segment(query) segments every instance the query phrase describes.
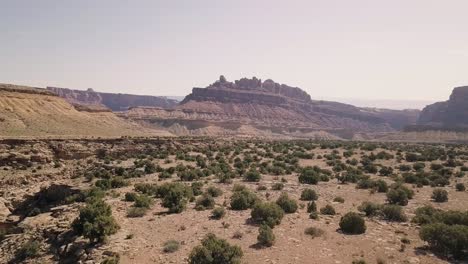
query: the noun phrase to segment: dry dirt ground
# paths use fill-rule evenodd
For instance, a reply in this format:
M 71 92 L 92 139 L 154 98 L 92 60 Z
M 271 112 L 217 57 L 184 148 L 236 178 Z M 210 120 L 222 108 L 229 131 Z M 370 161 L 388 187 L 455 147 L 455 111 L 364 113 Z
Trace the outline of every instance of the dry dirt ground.
M 165 182 L 180 181 L 176 171 L 170 179 L 159 179 L 160 171 L 129 179 L 127 186 L 108 190 L 105 200 L 112 208 L 112 213 L 120 227 L 116 233 L 108 237 L 105 243 L 73 253 L 74 260 L 83 263 L 99 263 L 111 255 L 119 254 L 121 263 L 187 263 L 190 252 L 210 232 L 232 244 L 240 246 L 244 254 L 241 263 L 351 263 L 355 260 L 363 260 L 367 263 L 463 263 L 437 256 L 427 249 L 425 242 L 419 238 L 419 225 L 410 221 L 416 208 L 427 205 L 446 210 L 468 210 L 468 192 L 455 191 L 455 183 L 468 184 L 468 177 L 451 178 L 450 184 L 442 188 L 448 192 L 449 202 L 438 203 L 432 202 L 431 195 L 434 188 L 429 186 L 417 187 L 406 183 L 416 194 L 403 209 L 410 220 L 405 222 L 390 222 L 377 217 L 364 217 L 367 229 L 364 235 L 347 235 L 340 232 L 339 221 L 349 211 L 358 212 L 358 206 L 365 201 L 386 204 L 386 194 L 357 188 L 355 183 L 340 184 L 336 178 L 314 185 L 300 184 L 297 171 L 287 175 L 274 175 L 264 172 L 259 182 L 246 182 L 241 178 L 234 178 L 232 183 L 220 183 L 215 174 L 201 178 L 205 190 L 209 185 L 223 189 L 223 194 L 215 199 L 217 205 L 226 207 L 226 215 L 220 220 L 211 220 L 211 210 L 196 211 L 194 202 L 188 202 L 186 210 L 178 214 L 167 214 L 167 208 L 162 207 L 160 198 L 153 198 L 153 204 L 143 217 L 130 218 L 126 215 L 133 203 L 124 201 L 125 192 L 134 192 L 134 185 L 138 183 L 153 183 L 159 185 Z M 97 179 L 90 182 L 83 177 L 82 172 L 90 168 L 104 165 L 131 168 L 135 161 L 148 157 L 145 153 L 149 149 L 169 153 L 162 159 L 155 158 L 150 161 L 164 169 L 181 165 L 197 167 L 197 162 L 177 159 L 177 153 L 206 157 L 206 153 L 198 152 L 212 147 L 214 156 L 218 155 L 220 146 L 230 149 L 225 157 L 239 157 L 242 161 L 248 152 L 276 142 L 264 141 L 259 147 L 255 141 L 241 141 L 239 155 L 234 155 L 234 148 L 238 142 L 209 139 L 186 141 L 176 139 L 165 141 L 128 141 L 70 141 L 60 142 L 44 141 L 4 142 L 0 145 L 3 154 L 24 155 L 28 159 L 33 149 L 45 159 L 32 162 L 8 162 L 9 156 L 5 155 L 0 166 L 0 217 L 0 228 L 10 231 L 0 243 L 0 263 L 11 261 L 17 249 L 31 238 L 41 241 L 40 253 L 24 262 L 31 263 L 67 263 L 72 258 L 63 252 L 64 246 L 47 242 L 52 232 L 55 236 L 71 231 L 70 224 L 79 215 L 79 209 L 86 205 L 81 202 L 56 206 L 34 216 L 23 216 L 14 213 L 20 203 L 31 195 L 52 184 L 63 184 L 79 190 L 89 189 Z M 261 200 L 274 202 L 281 193 L 286 192 L 299 203 L 299 209 L 294 213 L 285 215 L 280 224 L 273 229 L 276 240 L 271 248 L 257 248 L 258 225 L 249 222 L 251 210 L 236 211 L 229 208 L 233 187 L 235 183 L 243 184 L 258 195 Z M 319 196 L 317 203 L 318 209 L 330 203 L 336 209 L 337 215 L 329 216 L 320 214 L 317 220 L 310 219 L 305 201 L 300 201 L 301 191 L 307 187 L 316 190 Z M 298 159 L 298 167 L 315 166 L 332 171 L 325 158 L 316 158 L 332 153 L 332 148 L 319 148 L 321 142 L 310 142 L 315 148 L 305 152 L 315 154 L 312 159 Z M 370 151 L 360 149 L 359 143 L 353 148 L 354 154 L 348 158 L 342 157 L 346 144 L 335 149 L 342 161 L 384 151 L 396 156 L 398 148 L 405 148 L 411 145 L 388 144 L 387 149 L 377 148 Z M 373 179 L 384 179 L 389 185 L 402 173 L 396 168 L 402 164 L 414 164 L 393 158 L 388 160 L 377 160 L 373 163 L 394 168 L 393 176 L 384 177 L 374 173 L 365 173 Z M 163 244 L 173 239 L 180 243 L 180 248 L 174 253 L 165 253 Z M 303 233 L 307 227 L 316 227 L 325 231 L 322 236 L 313 238 Z M 467 152 L 467 146 L 452 146 L 434 145 L 421 148 L 453 149 Z M 281 181 L 284 185 L 283 190 L 272 190 L 272 186 Z M 78 237 L 74 243 L 87 244 L 87 239 Z M 442 161 L 425 161 L 427 172 L 431 163 L 442 163 Z M 98 155 L 102 149 L 107 149 L 105 160 Z M 291 153 L 296 143 L 292 143 L 284 148 Z M 466 156 L 455 157 L 466 166 Z M 271 162 L 272 158 L 260 157 L 260 162 Z M 21 232 L 12 231 L 12 225 L 22 228 Z M 345 198 L 343 203 L 333 201 L 337 197 Z M 403 237 L 410 240 L 409 244 L 402 244 Z M 268 188 L 262 191 L 256 190 L 260 185 Z M 52 146 L 61 145 L 60 152 Z M 78 148 L 80 155 L 72 155 Z M 275 156 L 285 154 L 273 152 Z M 459 165 L 454 171 L 461 170 Z

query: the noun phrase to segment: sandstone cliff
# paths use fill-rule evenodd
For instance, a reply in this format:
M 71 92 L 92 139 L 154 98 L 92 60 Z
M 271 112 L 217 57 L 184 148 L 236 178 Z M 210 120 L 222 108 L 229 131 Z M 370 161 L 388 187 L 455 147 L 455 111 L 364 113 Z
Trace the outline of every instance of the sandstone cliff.
M 445 130 L 468 131 L 468 86 L 458 87 L 454 89 L 448 101 L 434 103 L 424 108 L 418 120 L 418 125 L 408 128 L 411 130 L 431 130 L 429 129 Z

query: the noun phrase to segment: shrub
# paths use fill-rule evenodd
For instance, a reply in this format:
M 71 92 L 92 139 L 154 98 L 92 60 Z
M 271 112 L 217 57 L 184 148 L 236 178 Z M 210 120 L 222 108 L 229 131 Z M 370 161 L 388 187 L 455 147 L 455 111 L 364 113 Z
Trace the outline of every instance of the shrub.
M 312 202 L 308 203 L 307 207 L 307 211 L 308 213 L 317 212 L 317 206 L 315 202 L 316 201 L 310 201 Z
M 306 228 L 304 232 L 307 235 L 311 236 L 313 238 L 319 237 L 323 235 L 324 233 L 324 231 L 322 229 L 314 227 L 308 227 L 310 228 Z
M 261 176 L 259 172 L 255 170 L 249 170 L 244 176 L 244 180 L 248 182 L 259 182 L 261 178 Z
M 275 236 L 272 229 L 267 225 L 261 225 L 259 228 L 259 233 L 257 237 L 258 244 L 263 246 L 270 247 L 274 245 L 275 240 Z
M 382 215 L 384 219 L 388 221 L 403 222 L 407 221 L 407 218 L 403 211 L 402 207 L 397 205 L 384 205 L 382 209 Z
M 149 208 L 152 204 L 152 199 L 148 196 L 144 194 L 140 195 L 138 195 L 135 197 L 134 204 L 135 207 L 144 208 Z
M 276 190 L 279 191 L 283 189 L 284 188 L 284 184 L 282 183 L 274 183 L 271 188 L 272 190 Z
M 387 199 L 390 204 L 395 204 L 404 206 L 408 204 L 409 199 L 412 199 L 414 192 L 406 187 L 402 185 L 397 185 L 392 187 L 387 193 Z
M 170 241 L 166 241 L 163 246 L 163 252 L 168 253 L 172 253 L 178 251 L 180 247 L 180 243 L 178 241 L 174 240 L 168 240 Z
M 134 185 L 135 191 L 145 194 L 150 195 L 155 195 L 156 193 L 158 188 L 156 184 L 143 183 L 139 183 Z
M 127 192 L 125 195 L 125 201 L 130 202 L 136 201 L 135 200 L 138 195 L 136 193 L 132 192 Z
M 383 180 L 378 180 L 374 183 L 376 191 L 380 193 L 384 193 L 388 191 L 388 187 L 387 183 Z
M 131 207 L 128 211 L 127 213 L 127 217 L 133 218 L 142 217 L 146 214 L 147 210 L 147 208 L 141 207 Z
M 335 197 L 333 201 L 336 202 L 340 203 L 344 203 L 345 199 L 344 201 L 344 198 L 340 197 Z
M 118 264 L 120 261 L 120 256 L 118 255 L 114 256 L 112 256 L 105 259 L 100 263 L 102 264 Z
M 254 221 L 261 224 L 265 224 L 271 227 L 272 228 L 276 225 L 280 224 L 282 219 L 284 215 L 284 212 L 280 206 L 275 203 L 268 202 L 266 203 L 259 203 L 255 205 L 251 213 L 251 216 Z
M 301 198 L 300 199 L 304 201 L 314 201 L 318 199 L 318 195 L 315 190 L 311 189 L 304 189 L 301 194 Z
M 88 204 L 82 209 L 80 211 L 78 218 L 74 220 L 72 226 L 74 230 L 78 235 L 82 235 L 86 238 L 90 239 L 91 243 L 96 241 L 100 242 L 104 241 L 106 237 L 115 233 L 116 233 L 119 227 L 112 215 L 112 208 L 102 200 L 98 200 Z
M 30 240 L 22 245 L 15 253 L 15 257 L 17 261 L 22 261 L 26 259 L 35 257 L 39 255 L 40 247 L 40 245 L 38 241 L 34 240 Z
M 253 207 L 258 200 L 257 196 L 254 193 L 247 189 L 243 189 L 240 191 L 235 191 L 231 197 L 230 205 L 232 210 L 245 210 Z
M 335 215 L 336 213 L 336 212 L 333 206 L 332 206 L 328 204 L 324 208 L 323 206 L 320 210 L 320 213 L 324 215 Z
M 358 214 L 354 212 L 350 212 L 346 214 L 340 219 L 340 221 L 339 226 L 344 233 L 351 234 L 361 234 L 365 233 L 366 229 L 366 227 L 364 219 Z
M 462 192 L 466 190 L 466 188 L 464 184 L 462 183 L 457 183 L 456 186 L 455 185 L 457 191 Z
M 212 212 L 211 218 L 212 217 L 214 219 L 220 219 L 224 217 L 226 213 L 225 209 L 222 207 L 217 207 L 219 208 L 215 208 Z
M 448 192 L 446 190 L 440 189 L 434 189 L 431 197 L 434 201 L 440 203 L 449 201 L 448 200 Z
M 237 246 L 231 246 L 226 240 L 217 238 L 214 234 L 208 234 L 202 241 L 200 245 L 193 248 L 189 256 L 188 264 L 216 264 L 220 263 L 227 264 L 240 264 L 241 259 L 243 255 L 241 248 Z
M 213 197 L 218 197 L 222 195 L 223 193 L 223 192 L 220 188 L 213 186 L 209 186 L 206 191 L 206 193 L 207 193 Z
M 456 258 L 462 259 L 464 254 L 468 249 L 468 226 L 462 225 L 448 225 L 441 223 L 435 223 L 431 224 L 425 225 L 421 227 L 420 234 L 419 233 L 421 239 L 427 242 L 432 249 L 437 252 L 447 256 L 451 254 Z
M 318 213 L 315 211 L 316 212 L 312 212 L 309 214 L 309 218 L 312 219 L 317 220 L 319 217 Z
M 209 209 L 213 209 L 215 205 L 215 202 L 212 196 L 208 194 L 204 194 L 199 198 L 197 199 L 195 209 L 199 211 Z
M 185 210 L 189 197 L 188 196 L 187 191 L 184 185 L 180 184 L 171 184 L 165 191 L 162 202 L 162 206 L 169 209 L 169 213 L 179 213 Z
M 298 179 L 300 183 L 307 184 L 317 184 L 320 179 L 320 177 L 319 173 L 315 170 L 310 168 L 305 168 L 301 173 Z
M 382 207 L 380 204 L 372 203 L 374 202 L 364 201 L 358 208 L 358 209 L 360 212 L 364 212 L 366 216 L 375 216 L 379 214 Z
M 203 182 L 199 182 L 201 181 L 197 182 L 193 182 L 191 185 L 192 190 L 193 194 L 193 195 L 197 196 L 202 194 L 203 193 L 202 189 L 203 185 Z
M 289 198 L 288 194 L 283 192 L 277 200 L 276 203 L 277 204 L 282 208 L 284 212 L 288 214 L 297 212 L 298 207 L 297 202 L 293 199 Z

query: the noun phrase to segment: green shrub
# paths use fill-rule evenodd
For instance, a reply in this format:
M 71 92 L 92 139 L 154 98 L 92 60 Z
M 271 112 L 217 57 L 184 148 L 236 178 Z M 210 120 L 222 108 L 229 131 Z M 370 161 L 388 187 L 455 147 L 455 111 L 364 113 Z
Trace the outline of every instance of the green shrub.
M 223 193 L 223 192 L 220 188 L 213 186 L 209 186 L 206 191 L 207 193 L 213 197 L 218 197 L 222 195 Z
M 288 214 L 297 212 L 298 207 L 297 202 L 293 199 L 289 198 L 288 194 L 283 192 L 277 200 L 276 203 L 277 204 L 282 208 L 284 212 Z
M 408 204 L 409 199 L 413 199 L 412 198 L 414 194 L 414 191 L 402 185 L 394 185 L 387 193 L 387 199 L 390 204 L 395 204 L 399 205 L 404 206 Z
M 163 246 L 163 252 L 168 253 L 173 253 L 179 250 L 180 246 L 180 243 L 178 241 L 174 240 L 168 240 L 170 241 L 166 241 Z
M 132 192 L 127 192 L 125 195 L 125 201 L 130 202 L 131 202 L 135 201 L 138 195 L 136 193 Z
M 215 205 L 215 201 L 211 195 L 207 194 L 204 194 L 196 200 L 196 204 L 195 209 L 199 211 L 209 209 L 213 209 Z
M 283 189 L 284 188 L 284 184 L 282 183 L 274 183 L 271 188 L 273 190 L 274 190 L 278 191 Z
M 244 180 L 248 182 L 259 182 L 261 180 L 261 176 L 259 172 L 255 170 L 249 170 L 244 176 Z
M 407 217 L 403 211 L 402 207 L 397 205 L 384 205 L 381 212 L 384 219 L 388 221 L 400 222 L 404 222 L 407 221 Z
M 310 201 L 312 202 L 308 203 L 307 207 L 307 211 L 308 213 L 317 212 L 317 206 L 315 202 L 316 201 Z
M 366 229 L 366 227 L 364 219 L 358 214 L 354 212 L 350 212 L 346 214 L 340 219 L 339 225 L 341 229 L 342 232 L 349 234 L 361 234 L 365 233 Z
M 310 228 L 306 228 L 304 232 L 307 235 L 311 236 L 313 238 L 319 237 L 323 235 L 324 233 L 324 231 L 322 229 L 314 227 L 308 227 Z
M 163 197 L 162 206 L 169 209 L 169 213 L 180 213 L 185 210 L 188 201 L 192 196 L 192 192 L 190 187 L 190 192 L 184 184 L 171 184 L 166 187 L 162 193 Z M 157 190 L 160 192 L 160 189 Z
M 134 218 L 143 217 L 146 213 L 148 209 L 143 207 L 131 207 L 127 212 L 127 217 Z
M 304 189 L 301 194 L 301 198 L 300 199 L 304 201 L 314 201 L 318 199 L 318 195 L 316 191 L 312 189 L 306 188 L 308 189 Z
M 202 189 L 203 185 L 203 182 L 199 181 L 197 182 L 193 182 L 191 185 L 193 195 L 197 196 L 202 194 L 203 193 Z
M 457 191 L 462 192 L 466 190 L 466 188 L 464 184 L 462 183 L 457 183 L 456 186 L 455 185 Z
M 98 200 L 88 204 L 82 209 L 80 211 L 78 218 L 74 220 L 72 226 L 74 230 L 78 235 L 82 235 L 86 238 L 90 239 L 91 243 L 96 241 L 100 242 L 104 241 L 106 237 L 115 233 L 116 233 L 119 227 L 112 215 L 112 208 L 102 200 Z
M 225 209 L 222 207 L 217 207 L 219 208 L 215 208 L 212 212 L 211 218 L 216 219 L 220 219 L 224 217 L 226 213 Z
M 257 237 L 258 244 L 263 246 L 270 247 L 274 245 L 275 240 L 275 236 L 272 229 L 267 225 L 261 225 L 259 228 L 259 233 Z
M 148 195 L 155 195 L 157 191 L 158 187 L 156 184 L 142 183 L 138 183 L 134 185 L 134 187 L 135 191 Z
M 245 210 L 253 207 L 258 200 L 257 196 L 254 193 L 247 189 L 243 189 L 239 191 L 235 191 L 231 197 L 230 206 L 232 210 Z
M 320 210 L 320 213 L 324 215 L 335 215 L 336 213 L 336 212 L 333 206 L 328 204 L 324 208 L 323 206 Z
M 335 197 L 333 201 L 336 202 L 340 203 L 344 203 L 345 202 L 344 198 L 340 197 Z
M 280 224 L 282 219 L 284 215 L 284 212 L 280 206 L 275 203 L 268 202 L 266 203 L 259 203 L 255 205 L 251 213 L 251 216 L 254 221 L 261 224 L 265 224 L 271 227 L 272 228 L 276 225 Z
M 21 261 L 31 258 L 37 257 L 39 254 L 40 248 L 40 244 L 38 241 L 34 240 L 30 240 L 22 245 L 15 253 L 15 256 L 16 260 Z
M 420 232 L 420 238 L 428 243 L 431 248 L 435 251 L 446 256 L 453 255 L 455 258 L 462 259 L 465 255 L 468 249 L 468 226 L 464 225 L 448 225 L 441 223 L 432 223 L 434 224 L 422 225 Z
M 118 264 L 120 261 L 120 256 L 118 255 L 114 256 L 112 256 L 105 259 L 100 263 L 102 264 Z
M 236 246 L 231 246 L 226 240 L 217 238 L 214 234 L 208 234 L 202 241 L 200 245 L 193 248 L 189 256 L 188 264 L 240 264 L 243 253 L 240 247 Z
M 448 200 L 448 192 L 446 190 L 440 189 L 434 189 L 431 197 L 434 201 L 440 203 L 449 201 Z
M 307 184 L 317 184 L 320 179 L 320 177 L 319 173 L 315 170 L 310 168 L 305 168 L 301 173 L 298 179 L 300 183 Z
M 366 216 L 376 216 L 379 214 L 382 207 L 380 204 L 372 203 L 374 202 L 364 201 L 358 208 L 358 209 L 360 212 L 364 212 Z
M 150 208 L 150 207 L 152 204 L 152 199 L 148 196 L 144 194 L 140 195 L 137 195 L 135 198 L 134 203 L 134 207 L 145 208 Z

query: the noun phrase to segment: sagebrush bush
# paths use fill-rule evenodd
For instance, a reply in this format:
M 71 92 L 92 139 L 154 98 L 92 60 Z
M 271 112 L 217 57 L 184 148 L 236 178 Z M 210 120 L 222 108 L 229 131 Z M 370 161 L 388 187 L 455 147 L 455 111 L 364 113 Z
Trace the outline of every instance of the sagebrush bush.
M 163 251 L 166 253 L 172 253 L 178 251 L 180 247 L 180 242 L 179 242 L 175 240 L 168 240 L 170 241 L 166 241 L 163 245 Z
M 127 212 L 127 217 L 134 218 L 143 217 L 149 209 L 142 207 L 131 207 Z
M 365 216 L 376 216 L 379 214 L 382 207 L 382 205 L 367 201 L 364 201 L 358 208 L 359 212 L 363 212 L 367 215 Z
M 276 204 L 277 204 L 282 208 L 285 213 L 289 214 L 294 213 L 297 211 L 298 207 L 297 202 L 293 199 L 289 197 L 287 193 L 282 193 L 278 199 L 277 198 Z
M 466 190 L 466 188 L 464 184 L 462 183 L 457 183 L 456 186 L 455 185 L 457 191 L 462 192 Z
M 455 258 L 462 259 L 466 256 L 466 252 L 468 251 L 468 226 L 464 225 L 449 225 L 442 223 L 434 223 L 421 226 L 420 235 L 419 233 L 421 239 L 427 242 L 431 248 L 435 251 L 444 255 L 444 256 L 453 255 Z
M 213 197 L 218 197 L 222 195 L 223 193 L 223 191 L 219 188 L 214 186 L 210 186 L 206 189 L 206 193 L 207 193 Z
M 314 201 L 318 199 L 318 195 L 316 191 L 312 189 L 308 188 L 306 189 L 304 189 L 301 194 L 301 198 L 300 199 L 304 201 Z
M 267 203 L 259 203 L 255 205 L 251 213 L 251 216 L 254 221 L 260 224 L 265 224 L 273 228 L 276 225 L 280 224 L 282 219 L 284 215 L 284 212 L 280 206 L 275 203 L 269 202 L 265 202 Z
M 213 234 L 208 234 L 202 241 L 200 245 L 193 248 L 189 256 L 188 263 L 191 264 L 240 264 L 243 254 L 242 249 L 238 246 L 233 246 L 229 244 L 226 240 L 218 238 Z
M 259 172 L 255 170 L 249 170 L 244 176 L 244 180 L 248 182 L 259 182 L 261 180 L 261 176 Z
M 336 202 L 340 203 L 344 203 L 345 202 L 344 198 L 340 197 L 335 197 L 333 201 Z
M 34 240 L 30 240 L 22 245 L 15 253 L 15 256 L 16 260 L 21 261 L 25 260 L 29 258 L 33 258 L 39 255 L 40 248 L 40 244 L 38 241 Z
M 259 233 L 257 237 L 258 244 L 266 247 L 270 247 L 274 245 L 275 240 L 275 236 L 270 226 L 266 225 L 261 225 L 259 228 Z
M 448 200 L 448 192 L 446 190 L 440 189 L 434 189 L 431 197 L 434 201 L 440 203 L 449 201 Z
M 391 188 L 387 193 L 387 199 L 390 204 L 395 204 L 403 206 L 407 205 L 409 200 L 413 198 L 414 193 L 415 192 L 410 189 L 402 185 L 396 185 Z
M 308 227 L 310 228 L 306 228 L 304 232 L 307 235 L 311 236 L 313 238 L 319 237 L 323 235 L 324 233 L 324 231 L 322 229 L 314 227 Z
M 388 221 L 403 222 L 407 221 L 407 217 L 403 211 L 403 209 L 401 206 L 395 205 L 384 205 L 382 208 L 381 212 L 384 219 Z
M 89 203 L 83 208 L 80 211 L 78 218 L 76 218 L 72 224 L 73 229 L 78 235 L 82 235 L 87 238 L 92 242 L 96 241 L 101 242 L 105 240 L 107 236 L 114 234 L 120 228 L 112 215 L 112 210 L 110 206 L 101 200 L 96 200 Z
M 336 212 L 333 206 L 328 204 L 324 208 L 323 206 L 320 210 L 320 213 L 324 215 L 335 215 L 336 213 Z
M 342 232 L 349 234 L 361 234 L 365 233 L 366 229 L 366 227 L 364 219 L 358 214 L 354 212 L 350 212 L 346 214 L 340 219 L 339 225 L 341 229 Z
M 224 217 L 226 213 L 225 209 L 222 207 L 218 207 L 214 209 L 213 209 L 211 217 L 213 218 L 211 219 L 220 219 Z
M 134 200 L 134 206 L 137 207 L 144 208 L 148 208 L 152 205 L 152 201 L 151 197 L 148 196 L 144 194 L 140 194 L 142 195 L 137 195 Z
M 254 193 L 247 189 L 243 189 L 239 191 L 235 191 L 231 197 L 230 206 L 232 210 L 245 210 L 253 207 L 258 200 L 257 196 Z
M 215 205 L 215 201 L 213 197 L 211 195 L 207 194 L 204 194 L 196 200 L 196 204 L 195 209 L 199 211 L 210 209 L 213 209 Z
M 308 203 L 307 207 L 307 211 L 308 213 L 317 212 L 317 206 L 315 202 L 316 201 L 310 201 L 312 202 Z

